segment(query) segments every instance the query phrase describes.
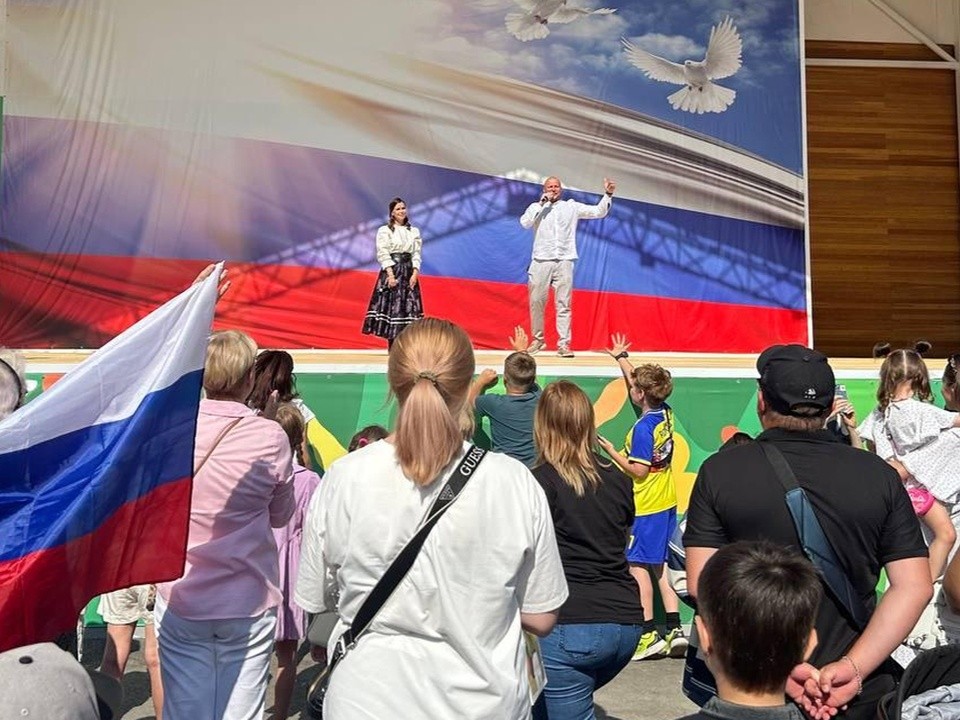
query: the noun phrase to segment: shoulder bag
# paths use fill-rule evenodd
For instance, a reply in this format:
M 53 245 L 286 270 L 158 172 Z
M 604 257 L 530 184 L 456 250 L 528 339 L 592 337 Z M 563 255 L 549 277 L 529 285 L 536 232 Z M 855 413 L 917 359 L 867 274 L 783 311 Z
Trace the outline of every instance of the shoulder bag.
M 847 575 L 835 551 L 824 532 L 811 502 L 803 489 L 798 485 L 795 475 L 781 452 L 772 442 L 758 441 L 757 445 L 773 468 L 776 476 L 785 491 L 785 500 L 793 521 L 804 553 L 816 568 L 827 590 L 844 610 L 852 624 L 861 632 L 866 626 L 871 615 Z

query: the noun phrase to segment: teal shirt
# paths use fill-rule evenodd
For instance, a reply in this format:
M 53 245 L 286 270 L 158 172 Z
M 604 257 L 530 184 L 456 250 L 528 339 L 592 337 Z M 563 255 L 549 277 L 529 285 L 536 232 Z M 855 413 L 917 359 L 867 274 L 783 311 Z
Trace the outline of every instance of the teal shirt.
M 489 417 L 493 450 L 504 453 L 521 461 L 529 467 L 533 466 L 535 459 L 535 450 L 533 436 L 534 413 L 542 390 L 535 384 L 531 391 L 520 395 L 494 394 L 483 394 L 477 397 L 475 405 L 477 415 Z

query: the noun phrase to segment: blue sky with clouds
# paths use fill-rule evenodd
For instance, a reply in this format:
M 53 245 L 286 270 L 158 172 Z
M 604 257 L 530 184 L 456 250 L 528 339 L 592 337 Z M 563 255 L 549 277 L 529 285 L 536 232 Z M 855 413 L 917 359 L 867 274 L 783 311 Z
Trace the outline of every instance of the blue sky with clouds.
M 552 26 L 548 38 L 523 43 L 510 35 L 503 24 L 506 13 L 522 11 L 514 0 L 432 0 L 439 22 L 430 54 L 484 71 L 494 72 L 622 106 L 715 138 L 751 152 L 798 173 L 802 172 L 800 63 L 798 43 L 799 25 L 798 0 L 567 0 L 572 5 L 587 8 L 610 7 L 618 11 L 611 15 L 586 17 L 569 24 Z M 666 98 L 680 87 L 647 79 L 640 70 L 630 64 L 622 51 L 621 38 L 626 38 L 643 49 L 674 61 L 703 59 L 711 27 L 729 15 L 743 38 L 743 66 L 735 76 L 718 82 L 738 92 L 735 102 L 726 112 L 698 115 L 672 109 Z

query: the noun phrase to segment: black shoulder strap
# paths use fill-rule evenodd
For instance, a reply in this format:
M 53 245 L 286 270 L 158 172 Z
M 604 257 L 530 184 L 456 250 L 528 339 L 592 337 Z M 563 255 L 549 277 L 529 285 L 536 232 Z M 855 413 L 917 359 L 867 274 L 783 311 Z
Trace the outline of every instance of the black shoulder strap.
M 471 446 L 440 492 L 421 526 L 400 552 L 374 587 L 360 608 L 349 629 L 345 631 L 335 651 L 335 655 L 343 649 L 351 647 L 365 630 L 411 568 L 427 537 L 440 518 L 458 496 L 487 452 L 484 448 Z
M 774 470 L 775 475 L 785 491 L 785 500 L 794 523 L 803 551 L 816 568 L 829 592 L 841 606 L 858 629 L 862 631 L 868 623 L 870 615 L 848 577 L 835 551 L 824 532 L 810 500 L 798 483 L 795 475 L 780 450 L 771 442 L 761 440 L 756 443 Z

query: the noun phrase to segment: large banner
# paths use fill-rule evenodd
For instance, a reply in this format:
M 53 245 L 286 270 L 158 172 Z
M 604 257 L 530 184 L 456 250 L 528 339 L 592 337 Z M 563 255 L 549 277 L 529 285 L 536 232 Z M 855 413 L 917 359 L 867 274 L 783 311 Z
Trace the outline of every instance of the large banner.
M 517 221 L 547 176 L 558 176 L 573 198 L 596 204 L 606 176 L 618 181 L 613 206 L 606 219 L 580 222 L 573 299 L 573 349 L 598 349 L 613 331 L 628 331 L 639 349 L 701 352 L 753 352 L 773 342 L 808 341 L 808 269 L 806 260 L 798 0 L 643 0 L 445 0 L 352 0 L 348 2 L 233 0 L 8 0 L 8 94 L 4 107 L 0 236 L 0 345 L 32 347 L 98 347 L 168 297 L 211 259 L 229 261 L 235 287 L 218 309 L 218 325 L 248 329 L 263 346 L 338 348 L 384 347 L 359 331 L 378 269 L 373 238 L 393 196 L 403 197 L 424 239 L 422 281 L 425 311 L 463 323 L 479 347 L 502 347 L 513 325 L 528 325 L 527 278 L 533 237 Z

